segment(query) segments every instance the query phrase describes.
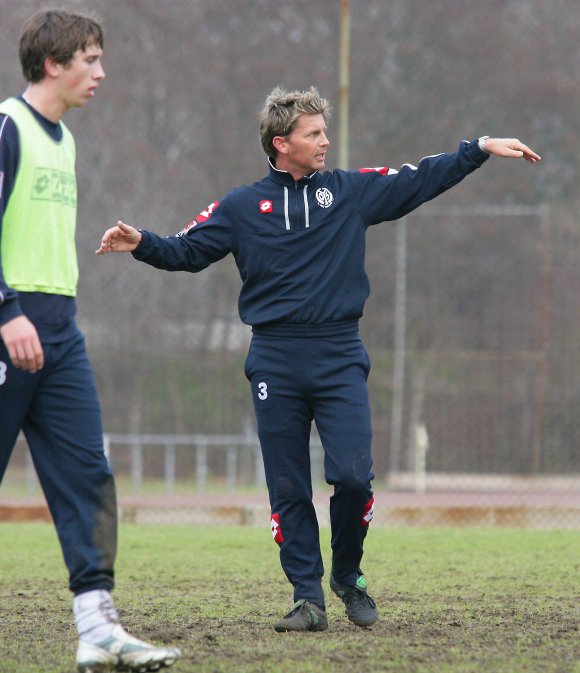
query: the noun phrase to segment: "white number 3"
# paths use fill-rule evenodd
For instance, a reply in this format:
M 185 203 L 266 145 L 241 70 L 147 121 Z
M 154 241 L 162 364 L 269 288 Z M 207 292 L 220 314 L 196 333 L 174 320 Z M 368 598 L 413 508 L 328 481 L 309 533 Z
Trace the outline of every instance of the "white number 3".
M 7 364 L 1 361 L 0 362 L 0 385 L 4 384 L 6 380 L 6 378 Z
M 259 382 L 258 385 L 259 392 L 258 393 L 258 399 L 263 400 L 267 399 L 268 395 L 267 388 L 267 384 L 264 382 Z

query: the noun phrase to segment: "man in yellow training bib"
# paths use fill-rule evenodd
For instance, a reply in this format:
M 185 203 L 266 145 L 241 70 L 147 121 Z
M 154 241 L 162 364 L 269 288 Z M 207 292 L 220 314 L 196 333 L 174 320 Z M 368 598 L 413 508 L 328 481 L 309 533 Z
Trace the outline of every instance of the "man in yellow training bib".
M 176 662 L 181 653 L 175 648 L 154 647 L 131 636 L 120 625 L 111 598 L 117 542 L 117 511 L 114 479 L 104 453 L 100 405 L 83 338 L 75 322 L 78 271 L 75 244 L 76 211 L 75 142 L 61 118 L 70 108 L 83 107 L 95 94 L 105 75 L 101 62 L 103 35 L 100 23 L 92 17 L 61 11 L 42 11 L 25 22 L 20 37 L 20 61 L 28 85 L 23 95 L 0 103 L 0 482 L 20 430 L 25 434 L 55 524 L 69 574 L 69 586 L 74 595 L 74 613 L 79 636 L 77 668 L 80 673 L 111 671 L 153 671 Z

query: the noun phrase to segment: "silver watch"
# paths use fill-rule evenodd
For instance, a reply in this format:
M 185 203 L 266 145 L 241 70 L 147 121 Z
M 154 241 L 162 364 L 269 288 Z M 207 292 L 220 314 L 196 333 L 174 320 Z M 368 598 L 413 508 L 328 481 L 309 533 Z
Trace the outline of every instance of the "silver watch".
M 478 145 L 481 150 L 487 154 L 491 154 L 487 148 L 486 144 L 486 140 L 491 136 L 487 135 L 486 135 L 481 137 L 478 140 Z

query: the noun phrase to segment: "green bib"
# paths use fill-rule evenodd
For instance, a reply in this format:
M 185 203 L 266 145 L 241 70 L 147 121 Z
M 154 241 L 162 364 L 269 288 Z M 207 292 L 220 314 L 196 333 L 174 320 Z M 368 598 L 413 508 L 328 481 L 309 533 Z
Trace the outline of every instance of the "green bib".
M 19 164 L 14 186 L 2 222 L 1 257 L 5 279 L 8 285 L 18 291 L 76 296 L 78 269 L 75 240 L 77 193 L 75 171 L 75 145 L 73 136 L 62 123 L 63 139 L 56 143 L 41 126 L 27 106 L 13 97 L 0 104 L 0 112 L 10 116 L 18 128 L 20 151 Z

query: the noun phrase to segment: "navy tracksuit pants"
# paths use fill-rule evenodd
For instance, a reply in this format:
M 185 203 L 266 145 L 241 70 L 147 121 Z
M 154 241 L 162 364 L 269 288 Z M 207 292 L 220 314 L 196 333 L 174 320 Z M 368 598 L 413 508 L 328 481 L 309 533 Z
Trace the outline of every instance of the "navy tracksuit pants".
M 58 344 L 43 344 L 45 360 L 43 369 L 33 374 L 14 368 L 11 363 L 4 343 L 0 341 L 0 483 L 3 477 L 19 431 L 23 430 L 54 521 L 69 574 L 69 587 L 75 593 L 96 589 L 111 589 L 113 585 L 113 567 L 116 553 L 117 535 L 116 497 L 113 476 L 104 453 L 100 406 L 92 370 L 87 356 L 83 336 L 79 333 L 73 338 Z
M 294 589 L 294 600 L 306 599 L 324 607 L 324 595 L 321 582 L 324 571 L 320 548 L 318 524 L 312 500 L 309 441 L 312 420 L 314 420 L 323 445 L 325 480 L 335 488 L 330 500 L 332 574 L 337 582 L 350 585 L 356 582 L 363 553 L 363 543 L 372 514 L 371 427 L 367 382 L 370 365 L 367 353 L 358 334 L 324 337 L 264 336 L 254 333 L 245 367 L 246 376 L 250 381 L 272 512 L 272 532 L 280 547 L 281 564 Z

